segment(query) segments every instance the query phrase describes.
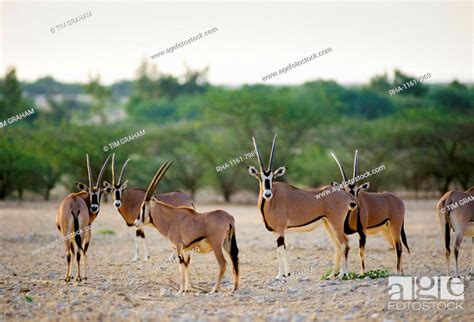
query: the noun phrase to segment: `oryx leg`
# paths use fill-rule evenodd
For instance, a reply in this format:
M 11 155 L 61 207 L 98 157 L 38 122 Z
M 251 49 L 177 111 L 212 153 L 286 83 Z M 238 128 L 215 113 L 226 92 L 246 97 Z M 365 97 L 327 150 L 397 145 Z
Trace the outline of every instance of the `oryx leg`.
M 87 280 L 87 274 L 88 258 L 86 253 L 89 246 L 89 242 L 87 241 L 84 246 L 83 259 L 84 272 L 83 279 L 86 280 Z
M 401 232 L 401 224 L 399 225 L 390 221 L 386 224 L 388 225 L 391 236 L 395 244 L 396 258 L 397 256 L 396 267 L 396 274 L 399 275 L 403 275 L 402 254 Z
M 277 235 L 277 253 L 279 268 L 278 275 L 274 278 L 278 280 L 287 277 L 290 275 L 288 261 L 286 251 L 286 247 L 284 235 L 284 231 L 278 231 L 280 232 L 275 232 L 276 237 Z
M 365 274 L 365 254 L 366 236 L 367 236 L 365 230 L 363 230 L 360 235 L 359 238 L 359 254 L 361 269 L 361 274 Z M 347 255 L 346 257 L 346 262 L 347 260 Z
M 394 249 L 393 250 L 397 247 L 395 247 L 395 243 L 390 233 L 388 226 L 384 226 L 383 230 L 382 228 L 382 232 L 383 234 L 385 239 L 386 239 L 390 246 L 390 249 Z
M 216 283 L 212 291 L 213 292 L 217 292 L 220 290 L 220 286 L 225 273 L 226 267 L 226 260 L 224 256 L 222 248 L 223 246 L 223 241 L 219 242 L 221 243 L 211 243 L 211 246 L 214 252 L 216 258 L 219 265 L 219 271 L 217 277 Z
M 189 269 L 190 261 L 190 256 L 189 252 L 184 252 L 183 257 L 184 257 L 185 275 L 185 285 L 184 290 L 185 292 L 189 292 L 190 290 L 190 267 Z
M 177 255 L 179 262 L 179 268 L 181 280 L 180 288 L 178 292 L 178 293 L 182 293 L 185 292 L 186 288 L 186 281 L 185 270 L 186 270 L 184 254 L 183 247 L 182 245 L 179 245 L 177 251 Z
M 140 242 L 142 246 L 142 248 L 144 252 L 144 256 L 143 260 L 146 261 L 150 258 L 147 248 L 146 242 L 145 239 L 144 227 L 143 226 L 140 230 Z
M 81 251 L 78 246 L 77 249 L 76 256 L 77 266 L 77 270 L 78 276 L 77 274 L 76 281 L 78 282 L 82 280 L 81 275 L 80 265 L 81 257 Z
M 64 281 L 69 282 L 71 278 L 72 259 L 72 252 L 70 248 L 71 245 L 70 245 L 69 241 L 66 240 L 65 243 L 66 251 L 67 269 L 67 270 Z
M 132 262 L 134 262 L 138 261 L 139 257 L 139 249 L 141 241 L 141 229 L 139 228 L 136 229 L 135 246 L 135 255 L 133 259 L 132 258 Z
M 325 229 L 328 234 L 335 249 L 335 256 L 334 263 L 331 275 L 333 278 L 338 276 L 341 266 L 341 261 L 342 253 L 340 250 L 340 246 L 339 242 L 334 233 L 331 227 L 328 223 L 326 219 L 322 219 L 324 226 Z
M 461 246 L 464 235 L 464 232 L 461 230 L 463 229 L 460 229 L 456 230 L 456 231 L 454 247 L 455 267 L 455 272 L 454 276 L 456 277 L 460 277 L 459 270 L 459 266 L 458 261 L 460 246 Z

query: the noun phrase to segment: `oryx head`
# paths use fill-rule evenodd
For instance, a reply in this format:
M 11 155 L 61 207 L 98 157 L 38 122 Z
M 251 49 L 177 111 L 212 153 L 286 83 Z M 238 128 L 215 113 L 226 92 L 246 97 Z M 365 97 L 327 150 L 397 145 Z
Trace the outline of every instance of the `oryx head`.
M 94 214 L 98 214 L 100 209 L 100 205 L 101 197 L 103 193 L 107 192 L 106 190 L 99 187 L 101 182 L 105 167 L 110 157 L 110 154 L 103 164 L 97 179 L 95 185 L 93 184 L 92 177 L 92 173 L 88 153 L 86 156 L 89 185 L 89 186 L 79 182 L 76 182 L 76 186 L 79 191 L 84 191 L 88 193 L 90 200 L 90 205 L 89 210 Z
M 346 174 L 342 165 L 334 154 L 332 152 L 331 154 L 337 163 L 341 173 L 343 180 L 343 184 L 344 190 L 356 198 L 357 198 L 360 191 L 367 190 L 370 188 L 371 183 L 367 182 L 360 185 L 357 183 L 356 178 L 358 175 L 358 151 L 356 150 L 354 155 L 353 174 L 353 178 L 349 180 Z M 340 184 L 336 182 L 332 182 L 331 185 L 333 186 L 337 186 Z
M 252 137 L 253 142 L 258 160 L 259 161 L 260 171 L 258 171 L 255 167 L 251 166 L 247 167 L 250 174 L 259 180 L 260 188 L 261 193 L 262 191 L 262 196 L 265 200 L 269 200 L 273 197 L 272 188 L 272 184 L 274 179 L 284 175 L 286 171 L 286 167 L 279 167 L 277 170 L 273 171 L 273 164 L 275 148 L 275 141 L 277 136 L 276 133 L 273 140 L 272 147 L 269 162 L 266 170 L 265 171 L 260 152 L 259 151 L 255 139 Z
M 122 183 L 122 179 L 126 166 L 130 160 L 131 159 L 127 159 L 123 165 L 117 183 L 115 180 L 114 162 L 114 158 L 115 154 L 113 154 L 112 157 L 112 184 L 106 181 L 104 181 L 104 188 L 106 189 L 110 189 L 110 191 L 113 191 L 114 207 L 119 210 L 122 205 L 122 200 L 123 192 L 127 187 L 128 180 L 123 181 Z
M 156 188 L 166 172 L 169 168 L 175 161 L 166 161 L 159 169 L 155 175 L 148 188 L 145 195 L 144 199 L 140 208 L 140 211 L 134 223 L 135 226 L 137 227 L 151 223 L 151 208 L 153 208 L 157 200 L 153 196 L 154 192 Z

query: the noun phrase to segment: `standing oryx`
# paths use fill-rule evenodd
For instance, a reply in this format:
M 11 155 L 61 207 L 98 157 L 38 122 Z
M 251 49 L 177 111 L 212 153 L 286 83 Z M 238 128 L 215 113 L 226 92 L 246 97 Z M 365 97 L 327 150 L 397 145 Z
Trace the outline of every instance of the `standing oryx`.
M 111 184 L 104 180 L 104 185 L 105 189 L 113 190 L 114 205 L 129 227 L 133 226 L 138 213 L 140 212 L 140 208 L 145 196 L 145 189 L 127 189 L 128 180 L 122 182 L 122 179 L 126 166 L 130 160 L 129 158 L 123 165 L 117 182 L 115 181 L 114 160 L 115 153 L 112 156 L 112 184 Z M 168 193 L 163 193 L 156 196 L 158 200 L 174 206 L 185 206 L 194 207 L 192 200 L 189 196 L 181 192 L 172 192 Z M 150 257 L 146 246 L 144 228 L 142 227 L 136 227 L 135 250 L 135 255 L 132 261 L 136 262 L 139 258 L 139 247 L 141 243 L 144 253 L 144 260 L 146 260 Z
M 267 229 L 275 234 L 277 238 L 277 252 L 279 263 L 279 271 L 276 279 L 289 276 L 290 272 L 286 255 L 286 248 L 284 236 L 286 230 L 305 232 L 315 229 L 321 220 L 336 250 L 335 262 L 332 273 L 333 277 L 337 276 L 340 269 L 340 278 L 347 274 L 347 258 L 349 250 L 348 239 L 344 232 L 344 221 L 349 212 L 357 208 L 357 204 L 353 197 L 342 191 L 337 191 L 328 195 L 324 198 L 319 199 L 315 197 L 315 193 L 327 189 L 327 187 L 316 189 L 301 189 L 291 186 L 284 182 L 273 182 L 275 178 L 285 175 L 286 167 L 281 167 L 273 171 L 273 164 L 276 134 L 273 141 L 268 167 L 265 169 L 255 139 L 253 141 L 260 167 L 260 172 L 253 166 L 248 167 L 249 173 L 259 180 L 260 185 L 258 201 L 258 206 L 263 217 L 264 223 Z M 341 258 L 343 262 L 341 269 Z
M 219 210 L 203 213 L 198 213 L 192 208 L 183 206 L 175 207 L 160 201 L 153 197 L 153 192 L 166 172 L 173 162 L 165 162 L 155 175 L 147 190 L 139 213 L 134 225 L 138 227 L 143 224 L 155 226 L 159 232 L 169 240 L 177 253 L 180 262 L 179 266 L 181 275 L 181 286 L 179 292 L 185 292 L 189 290 L 189 274 L 190 254 L 189 250 L 196 248 L 198 253 L 207 253 L 213 250 L 219 265 L 219 271 L 216 283 L 213 291 L 216 292 L 220 289 L 220 285 L 226 269 L 226 260 L 224 256 L 224 252 L 228 254 L 232 262 L 234 277 L 234 291 L 239 287 L 239 274 L 238 249 L 235 234 L 235 227 L 234 218 L 223 210 Z
M 455 276 L 459 278 L 459 271 L 458 260 L 459 250 L 464 236 L 472 237 L 474 241 L 474 185 L 465 192 L 459 191 L 449 191 L 442 196 L 437 205 L 438 216 L 440 221 L 442 234 L 444 238 L 446 250 L 446 258 L 448 270 L 448 275 L 450 275 L 450 234 L 451 228 L 454 232 L 455 238 L 454 250 L 455 258 Z M 469 273 L 473 274 L 473 267 Z
M 389 243 L 396 251 L 397 260 L 396 269 L 397 274 L 403 274 L 403 269 L 401 261 L 402 249 L 402 242 L 410 254 L 404 229 L 404 225 L 405 209 L 403 201 L 394 194 L 387 192 L 373 193 L 364 191 L 370 187 L 370 181 L 360 185 L 355 181 L 358 174 L 358 153 L 356 149 L 354 158 L 353 173 L 353 179 L 349 180 L 341 164 L 333 153 L 331 154 L 337 163 L 343 179 L 343 184 L 345 191 L 356 198 L 358 203 L 358 209 L 350 214 L 344 225 L 344 230 L 346 234 L 351 234 L 358 232 L 360 237 L 359 244 L 359 254 L 361 262 L 361 273 L 365 273 L 365 243 L 367 234 L 375 234 L 382 231 L 386 239 Z M 338 183 L 333 181 L 332 186 L 338 186 Z
M 71 278 L 72 256 L 76 253 L 77 267 L 77 274 L 76 281 L 82 281 L 80 268 L 81 254 L 85 257 L 83 258 L 84 272 L 84 279 L 86 279 L 87 262 L 84 249 L 85 235 L 90 231 L 84 228 L 90 224 L 89 209 L 83 197 L 83 192 L 69 194 L 61 203 L 57 211 L 56 218 L 56 224 L 58 229 L 62 235 L 65 243 L 66 253 L 66 257 L 68 266 L 64 281 L 69 282 Z

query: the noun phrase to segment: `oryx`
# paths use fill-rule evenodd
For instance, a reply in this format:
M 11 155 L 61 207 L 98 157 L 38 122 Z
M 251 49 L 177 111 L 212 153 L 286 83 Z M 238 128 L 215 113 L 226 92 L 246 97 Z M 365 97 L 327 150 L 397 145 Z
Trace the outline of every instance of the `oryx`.
M 123 165 L 117 183 L 115 179 L 114 161 L 115 153 L 112 156 L 112 184 L 111 184 L 104 180 L 104 185 L 105 189 L 109 189 L 113 192 L 114 206 L 121 215 L 129 227 L 134 226 L 134 222 L 138 214 L 145 195 L 145 189 L 131 188 L 127 188 L 128 180 L 122 181 L 123 175 L 126 167 L 130 159 L 127 159 Z M 156 198 L 160 201 L 176 206 L 185 206 L 194 207 L 192 200 L 189 196 L 181 192 L 170 192 L 156 195 Z M 136 227 L 135 248 L 135 255 L 132 261 L 137 261 L 139 258 L 139 248 L 141 243 L 144 253 L 144 260 L 150 258 L 146 245 L 145 238 L 144 227 Z
M 164 236 L 170 241 L 179 259 L 179 267 L 181 275 L 181 282 L 180 293 L 189 290 L 189 274 L 190 254 L 189 250 L 193 249 L 200 253 L 207 253 L 213 250 L 219 265 L 219 270 L 216 283 L 213 289 L 214 293 L 218 291 L 226 268 L 226 260 L 224 256 L 224 252 L 228 254 L 232 261 L 234 277 L 234 291 L 239 285 L 239 272 L 238 249 L 235 234 L 235 227 L 234 218 L 222 209 L 198 214 L 193 208 L 182 206 L 176 207 L 160 201 L 153 197 L 153 193 L 162 178 L 173 162 L 165 162 L 156 173 L 147 190 L 137 218 L 135 222 L 135 226 L 146 225 L 153 225 Z
M 358 232 L 359 236 L 359 253 L 361 264 L 361 273 L 365 273 L 365 246 L 367 234 L 375 234 L 382 231 L 385 238 L 396 251 L 397 260 L 396 265 L 396 270 L 397 274 L 403 274 L 403 269 L 401 261 L 402 251 L 402 242 L 410 254 L 404 227 L 405 209 L 403 201 L 391 192 L 364 192 L 371 186 L 370 182 L 366 182 L 362 184 L 355 182 L 358 175 L 358 153 L 356 149 L 355 153 L 353 169 L 353 178 L 349 180 L 343 167 L 335 155 L 331 153 L 338 166 L 342 176 L 344 190 L 357 199 L 358 205 L 358 209 L 352 212 L 346 220 L 344 227 L 345 233 L 349 235 Z M 338 182 L 333 182 L 332 186 L 339 186 Z
M 455 238 L 454 244 L 455 266 L 454 276 L 459 277 L 459 271 L 458 260 L 459 250 L 464 236 L 472 237 L 474 242 L 474 186 L 465 191 L 449 191 L 443 195 L 437 204 L 438 215 L 440 222 L 442 235 L 445 242 L 446 254 L 445 252 L 448 272 L 447 274 L 450 275 L 450 254 L 451 250 L 450 245 L 451 237 L 449 232 L 453 229 Z M 474 273 L 473 269 L 471 266 L 470 274 Z
M 262 215 L 265 226 L 267 230 L 274 233 L 276 237 L 279 271 L 276 279 L 289 276 L 290 272 L 286 254 L 285 231 L 296 231 L 305 232 L 313 230 L 322 222 L 336 250 L 335 260 L 332 272 L 333 277 L 339 274 L 342 278 L 347 272 L 347 258 L 349 250 L 348 239 L 344 232 L 344 221 L 349 212 L 357 208 L 357 204 L 354 198 L 343 191 L 336 191 L 321 199 L 315 197 L 316 192 L 323 191 L 329 187 L 306 189 L 300 189 L 283 182 L 274 182 L 275 178 L 285 175 L 286 167 L 280 167 L 273 171 L 273 164 L 276 135 L 273 140 L 268 166 L 265 170 L 262 160 L 262 157 L 258 149 L 255 138 L 252 138 L 261 171 L 252 166 L 248 166 L 249 173 L 259 181 L 258 207 Z M 341 268 L 341 258 L 343 263 Z
M 83 255 L 84 279 L 87 279 L 86 275 L 87 271 L 87 259 L 85 253 L 86 238 L 86 237 L 90 235 L 89 229 L 85 229 L 90 223 L 89 209 L 84 199 L 83 192 L 69 194 L 61 203 L 57 211 L 56 218 L 56 225 L 61 234 L 65 244 L 67 264 L 68 266 L 64 281 L 69 282 L 71 278 L 71 268 L 72 264 L 71 259 L 74 254 L 76 254 L 77 266 L 77 274 L 76 281 L 82 281 L 80 266 L 81 254 Z

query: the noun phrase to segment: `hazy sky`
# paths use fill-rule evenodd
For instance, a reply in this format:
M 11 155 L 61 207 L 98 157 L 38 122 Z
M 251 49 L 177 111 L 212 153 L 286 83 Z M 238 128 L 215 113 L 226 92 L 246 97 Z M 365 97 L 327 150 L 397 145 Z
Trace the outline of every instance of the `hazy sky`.
M 399 68 L 410 74 L 420 76 L 428 72 L 432 75 L 431 81 L 440 82 L 450 81 L 455 78 L 465 82 L 472 82 L 473 68 L 473 6 L 471 1 L 459 2 L 390 2 L 386 1 L 368 2 L 262 2 L 258 3 L 218 2 L 88 2 L 30 2 L 20 1 L 6 2 L 1 0 L 0 71 L 3 75 L 9 66 L 16 66 L 19 79 L 31 81 L 48 74 L 62 81 L 86 81 L 89 74 L 100 74 L 103 81 L 108 84 L 116 80 L 133 78 L 140 63 L 144 58 L 157 65 L 159 70 L 176 75 L 182 74 L 186 65 L 194 69 L 210 66 L 209 81 L 214 84 L 237 85 L 247 83 L 293 84 L 319 78 L 332 79 L 342 83 L 366 83 L 373 75 Z M 264 83 L 261 77 L 303 58 L 328 47 L 332 47 L 332 52 Z M 186 39 L 217 26 L 218 32 L 151 61 L 150 56 Z M 62 30 L 50 31 L 55 26 L 91 10 L 92 16 Z

